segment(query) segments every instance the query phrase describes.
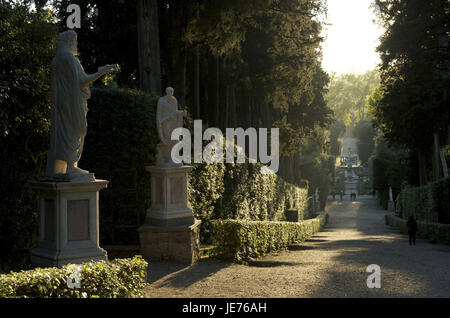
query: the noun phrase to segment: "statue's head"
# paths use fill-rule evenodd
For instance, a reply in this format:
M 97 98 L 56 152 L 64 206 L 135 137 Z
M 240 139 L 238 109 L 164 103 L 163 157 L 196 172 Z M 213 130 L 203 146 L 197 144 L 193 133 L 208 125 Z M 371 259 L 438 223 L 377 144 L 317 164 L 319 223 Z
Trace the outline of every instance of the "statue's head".
M 174 94 L 174 89 L 171 87 L 169 87 L 166 89 L 166 93 L 168 97 L 172 97 Z
M 77 38 L 77 34 L 74 30 L 69 30 L 64 32 L 59 33 L 58 38 L 58 43 L 63 43 L 67 45 L 74 55 L 78 55 L 77 45 L 78 47 Z

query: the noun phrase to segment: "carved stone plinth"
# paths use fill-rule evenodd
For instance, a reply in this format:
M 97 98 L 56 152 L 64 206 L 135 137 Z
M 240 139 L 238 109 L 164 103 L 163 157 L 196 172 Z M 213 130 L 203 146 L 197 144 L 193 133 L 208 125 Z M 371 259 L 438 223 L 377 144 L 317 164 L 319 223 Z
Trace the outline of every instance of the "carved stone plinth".
M 180 167 L 148 167 L 145 169 L 151 173 L 151 207 L 147 212 L 145 225 L 164 227 L 185 226 L 191 225 L 195 222 L 192 210 L 188 204 L 187 188 L 188 182 L 188 173 L 192 170 L 192 166 L 184 166 Z
M 107 253 L 99 245 L 99 191 L 108 186 L 108 181 L 100 180 L 84 183 L 68 182 L 31 182 L 32 188 L 39 193 L 40 207 L 40 227 L 39 234 L 40 238 L 39 247 L 32 251 L 31 262 L 39 266 L 55 266 L 60 267 L 69 263 L 76 264 L 91 261 L 107 260 Z
M 199 257 L 199 235 L 201 222 L 194 219 L 192 209 L 189 207 L 187 190 L 188 184 L 188 174 L 193 168 L 189 166 L 174 167 L 146 167 L 147 171 L 151 172 L 151 197 L 152 203 L 151 207 L 147 212 L 146 221 L 144 225 L 138 229 L 140 237 L 141 251 L 142 257 L 154 260 L 169 260 L 178 261 L 191 264 L 195 263 Z
M 199 258 L 200 248 L 200 229 L 201 221 L 196 220 L 194 224 L 186 226 L 168 227 L 165 228 L 161 227 L 144 225 L 139 229 L 141 248 L 141 254 L 145 259 L 154 260 L 165 260 L 176 261 L 189 264 L 193 264 L 197 262 Z

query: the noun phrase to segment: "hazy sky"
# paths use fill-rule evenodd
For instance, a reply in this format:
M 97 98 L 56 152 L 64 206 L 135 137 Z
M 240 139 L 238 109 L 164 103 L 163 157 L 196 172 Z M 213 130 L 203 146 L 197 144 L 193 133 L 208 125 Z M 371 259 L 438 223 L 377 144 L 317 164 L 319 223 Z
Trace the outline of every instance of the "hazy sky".
M 327 38 L 323 44 L 323 68 L 330 73 L 335 72 L 339 74 L 348 73 L 362 73 L 368 70 L 374 69 L 379 62 L 379 57 L 375 50 L 378 43 L 378 37 L 383 33 L 382 29 L 372 22 L 376 18 L 370 5 L 373 0 L 327 0 L 328 6 L 328 22 L 330 25 L 325 27 L 324 34 Z

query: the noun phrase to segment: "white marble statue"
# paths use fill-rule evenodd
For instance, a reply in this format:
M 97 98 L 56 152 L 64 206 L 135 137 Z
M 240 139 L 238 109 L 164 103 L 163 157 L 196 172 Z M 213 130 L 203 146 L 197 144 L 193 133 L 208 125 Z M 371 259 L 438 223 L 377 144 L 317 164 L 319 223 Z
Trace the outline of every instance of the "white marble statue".
M 171 140 L 171 135 L 174 129 L 182 127 L 184 118 L 187 114 L 187 112 L 178 110 L 178 104 L 177 100 L 174 96 L 174 90 L 171 86 L 166 89 L 166 96 L 161 97 L 158 101 L 156 119 L 158 133 L 161 141 L 157 148 L 157 166 L 179 166 L 172 161 L 171 156 L 171 151 L 174 145 L 178 143 L 178 140 Z
M 46 179 L 62 179 L 66 181 L 78 180 L 83 181 L 94 178 L 88 171 L 80 169 L 78 165 L 83 150 L 84 140 L 87 130 L 87 123 L 86 116 L 88 111 L 87 101 L 90 97 L 89 85 L 101 77 L 118 69 L 118 65 L 107 65 L 98 68 L 98 72 L 90 75 L 85 73 L 77 57 L 77 35 L 75 31 L 69 30 L 59 34 L 56 53 L 51 66 L 51 119 L 50 148 L 47 158 Z
M 389 200 L 392 201 L 393 201 L 393 194 L 391 186 L 389 189 Z

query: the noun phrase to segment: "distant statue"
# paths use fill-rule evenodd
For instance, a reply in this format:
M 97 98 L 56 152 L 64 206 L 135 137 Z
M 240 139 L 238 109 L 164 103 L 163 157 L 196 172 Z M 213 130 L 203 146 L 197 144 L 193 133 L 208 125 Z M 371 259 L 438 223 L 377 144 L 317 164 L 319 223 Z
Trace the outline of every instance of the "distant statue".
M 90 97 L 89 85 L 102 76 L 118 69 L 118 65 L 107 65 L 98 68 L 98 72 L 90 75 L 86 74 L 77 57 L 77 35 L 75 31 L 69 30 L 58 34 L 57 50 L 51 66 L 51 116 L 50 149 L 47 157 L 46 178 L 52 180 L 72 181 L 80 178 L 84 181 L 92 181 L 93 174 L 79 168 L 78 163 L 82 154 L 87 128 L 87 101 Z
M 389 191 L 389 200 L 392 201 L 393 201 L 393 196 L 392 189 L 390 186 Z
M 314 195 L 315 201 L 315 202 L 319 202 L 319 190 L 317 187 L 315 191 L 315 197 Z
M 178 104 L 177 100 L 174 96 L 174 90 L 171 86 L 166 89 L 166 96 L 160 98 L 158 102 L 157 109 L 156 119 L 158 132 L 161 143 L 157 147 L 157 166 L 179 166 L 173 162 L 171 158 L 171 153 L 173 146 L 179 142 L 178 140 L 172 140 L 171 136 L 174 129 L 183 127 L 183 119 L 187 116 L 187 112 L 178 110 Z

